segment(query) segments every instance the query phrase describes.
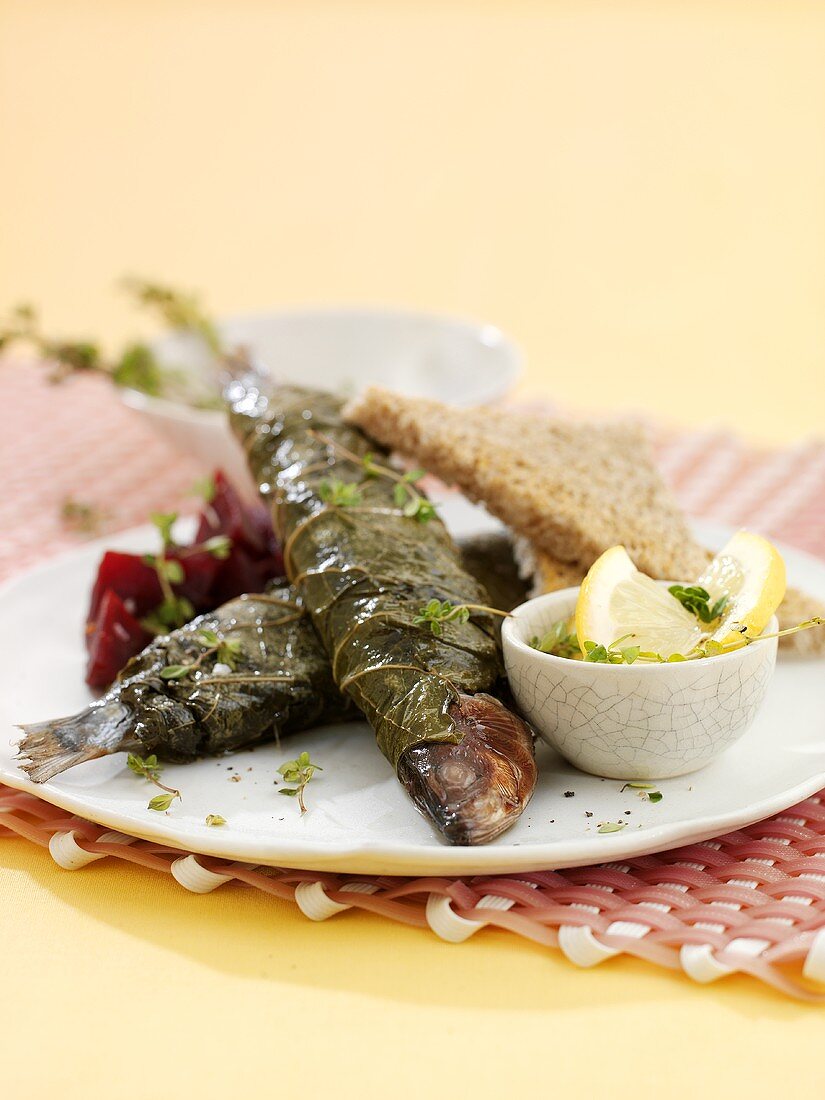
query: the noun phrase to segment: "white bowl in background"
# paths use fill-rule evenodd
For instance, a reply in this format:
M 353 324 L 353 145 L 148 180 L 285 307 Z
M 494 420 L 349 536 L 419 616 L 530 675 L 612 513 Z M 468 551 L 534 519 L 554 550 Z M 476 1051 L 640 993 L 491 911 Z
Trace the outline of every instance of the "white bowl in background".
M 757 714 L 775 669 L 777 638 L 769 638 L 720 656 L 674 663 L 601 664 L 545 654 L 529 645 L 530 638 L 546 634 L 557 621 L 569 619 L 575 608 L 579 590 L 576 586 L 541 596 L 520 605 L 503 623 L 502 638 L 505 667 L 518 708 L 540 735 L 577 768 L 594 775 L 630 781 L 667 778 L 690 773 L 707 765 L 744 734 Z M 765 629 L 768 634 L 778 629 L 775 616 Z
M 519 348 L 495 327 L 449 317 L 396 310 L 338 308 L 259 313 L 229 318 L 217 325 L 227 347 L 242 345 L 250 349 L 257 367 L 279 380 L 353 395 L 372 383 L 410 395 L 435 398 L 456 405 L 484 404 L 506 394 L 522 370 L 522 356 Z M 207 410 L 125 389 L 120 391 L 123 401 L 138 412 L 173 445 L 213 467 L 222 467 L 234 481 L 249 488 L 250 480 L 239 448 L 233 439 L 223 411 Z M 202 342 L 185 334 L 172 334 L 156 341 L 152 347 L 162 364 L 195 375 L 215 369 Z

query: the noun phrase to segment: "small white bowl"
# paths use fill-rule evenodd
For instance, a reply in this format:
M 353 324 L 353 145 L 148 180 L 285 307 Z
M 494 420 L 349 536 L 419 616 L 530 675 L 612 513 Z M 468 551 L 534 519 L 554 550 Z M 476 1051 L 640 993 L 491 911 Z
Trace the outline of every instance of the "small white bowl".
M 449 317 L 386 309 L 346 309 L 342 308 L 259 313 L 230 318 L 217 326 L 226 345 L 249 347 L 257 367 L 279 380 L 353 395 L 373 383 L 410 395 L 434 398 L 457 405 L 483 404 L 502 396 L 511 388 L 522 369 L 522 353 L 498 328 Z M 177 447 L 213 467 L 220 466 L 239 484 L 250 484 L 241 452 L 232 436 L 223 411 L 205 410 L 126 389 L 120 391 L 124 402 L 141 413 L 153 427 Z M 157 341 L 152 348 L 163 365 L 208 378 L 215 365 L 202 343 L 184 334 L 173 334 Z
M 538 733 L 575 766 L 594 775 L 627 780 L 663 779 L 692 772 L 705 766 L 742 736 L 752 722 L 762 702 L 775 667 L 777 640 L 768 639 L 718 657 L 668 664 L 638 663 L 627 665 L 591 663 L 542 653 L 529 645 L 530 638 L 544 635 L 555 623 L 573 614 L 579 590 L 577 586 L 542 596 L 520 605 L 503 623 L 502 636 L 505 666 L 516 704 Z M 777 628 L 775 617 L 765 630 L 769 634 Z

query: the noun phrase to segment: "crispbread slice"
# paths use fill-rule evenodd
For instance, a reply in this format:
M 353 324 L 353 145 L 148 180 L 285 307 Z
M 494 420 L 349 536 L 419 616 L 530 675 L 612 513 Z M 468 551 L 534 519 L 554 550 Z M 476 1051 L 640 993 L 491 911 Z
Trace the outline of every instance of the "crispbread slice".
M 374 438 L 410 458 L 485 507 L 510 527 L 516 537 L 516 554 L 525 574 L 531 573 L 537 593 L 578 584 L 598 555 L 615 544 L 623 544 L 638 568 L 656 578 L 687 581 L 699 575 L 711 556 L 692 536 L 686 520 L 655 467 L 646 434 L 632 423 L 581 423 L 526 416 L 484 408 L 460 409 L 429 400 L 404 397 L 374 386 L 350 403 L 344 414 Z M 782 629 L 825 612 L 821 602 L 790 588 L 778 613 Z M 805 655 L 825 655 L 825 627 L 783 638 L 783 647 Z
M 788 588 L 782 603 L 777 613 L 780 629 L 791 628 L 803 622 L 816 617 L 825 617 L 825 606 L 822 602 L 795 588 Z M 825 627 L 817 627 L 790 635 L 780 639 L 780 645 L 787 650 L 803 656 L 825 656 Z
M 409 456 L 447 483 L 455 483 L 468 497 L 483 504 L 535 548 L 558 561 L 587 568 L 605 549 L 622 542 L 638 568 L 654 576 L 685 579 L 697 575 L 707 561 L 707 552 L 693 540 L 688 525 L 654 465 L 647 437 L 638 425 L 631 423 L 579 423 L 496 411 L 489 408 L 457 409 L 434 401 L 404 397 L 373 386 L 349 405 L 346 415 L 377 440 Z

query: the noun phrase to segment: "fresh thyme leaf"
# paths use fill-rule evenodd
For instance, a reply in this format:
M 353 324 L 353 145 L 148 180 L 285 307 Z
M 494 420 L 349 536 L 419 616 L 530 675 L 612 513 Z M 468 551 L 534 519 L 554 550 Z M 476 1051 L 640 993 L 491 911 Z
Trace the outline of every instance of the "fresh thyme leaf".
M 172 529 L 178 518 L 178 512 L 172 512 L 164 513 L 160 512 L 152 512 L 150 515 L 150 521 L 156 528 L 160 534 L 164 550 L 165 550 L 175 545 L 172 533 Z
M 428 522 L 437 515 L 436 506 L 428 499 L 420 494 L 413 486 L 413 482 L 424 476 L 424 471 L 416 470 L 401 477 L 394 486 L 393 497 L 395 505 L 402 509 L 404 516 L 415 519 L 422 524 Z
M 728 596 L 724 595 L 710 605 L 710 594 L 702 586 L 683 586 L 678 584 L 669 586 L 668 590 L 686 609 L 697 617 L 703 623 L 710 623 L 720 616 L 728 602 Z
M 216 490 L 215 481 L 212 475 L 197 479 L 194 483 L 190 491 L 194 495 L 201 497 L 207 503 L 211 503 L 214 498 Z
M 603 645 L 597 644 L 591 640 L 584 641 L 585 655 L 585 661 L 597 663 L 609 663 L 609 658 L 608 648 Z
M 319 487 L 319 495 L 322 501 L 336 507 L 348 507 L 360 505 L 362 499 L 362 494 L 357 484 L 336 478 L 330 478 L 321 480 Z
M 653 784 L 642 782 L 627 782 L 620 788 L 620 793 L 629 788 L 635 790 L 640 798 L 644 799 L 653 803 L 656 803 L 662 800 L 663 796 L 661 792 L 655 789 Z
M 296 783 L 295 787 L 279 787 L 279 793 L 291 797 L 297 796 L 302 814 L 306 812 L 306 806 L 304 800 L 304 790 L 316 771 L 324 770 L 319 765 L 312 763 L 308 752 L 302 752 L 296 759 L 287 761 L 276 770 L 287 783 Z
M 75 531 L 85 534 L 93 534 L 97 532 L 108 513 L 104 510 L 93 504 L 68 498 L 61 504 L 60 515 L 62 520 L 65 525 Z
M 534 636 L 529 643 L 532 647 L 542 652 L 561 657 L 573 658 L 581 656 L 581 651 L 575 631 L 569 629 L 569 620 L 559 620 L 550 629 L 543 637 Z
M 163 793 L 153 797 L 149 802 L 147 808 L 156 811 L 165 811 L 169 809 L 174 799 L 175 795 L 168 793 Z
M 437 512 L 436 505 L 426 498 L 418 496 L 414 511 L 409 504 L 405 511 L 405 515 L 413 516 L 418 522 L 423 524 L 428 522 L 437 516 Z
M 8 321 L 0 327 L 0 349 L 17 342 L 23 342 L 31 345 L 41 358 L 51 363 L 53 368 L 48 380 L 54 383 L 61 382 L 72 373 L 95 371 L 110 373 L 110 369 L 104 361 L 99 346 L 88 340 L 71 341 L 49 338 L 42 332 L 37 311 L 30 305 L 19 305 L 12 310 Z
M 206 628 L 202 628 L 195 633 L 194 637 L 204 648 L 202 653 L 194 660 L 186 664 L 177 664 L 169 665 L 160 672 L 161 679 L 168 681 L 182 679 L 198 669 L 206 658 L 215 654 L 217 664 L 226 665 L 229 670 L 234 670 L 237 659 L 242 651 L 242 646 L 240 641 L 236 639 L 223 639 L 213 630 Z
M 206 540 L 202 545 L 202 549 L 219 560 L 225 560 L 229 557 L 232 547 L 232 539 L 224 535 L 216 535 Z
M 158 762 L 156 755 L 152 754 L 144 759 L 136 754 L 130 753 L 127 757 L 127 766 L 136 774 L 144 778 L 162 790 L 163 794 L 154 797 L 148 804 L 148 808 L 155 810 L 167 810 L 175 797 L 181 799 L 180 791 L 166 786 L 160 781 L 159 776 L 162 769 Z
M 111 371 L 111 376 L 116 385 L 126 388 L 137 390 L 151 396 L 161 396 L 164 389 L 164 371 L 149 347 L 141 343 L 133 343 L 124 349 Z
M 603 834 L 612 833 L 620 831 L 626 827 L 627 822 L 617 821 L 615 822 L 609 821 L 598 824 L 598 833 Z
M 133 298 L 139 304 L 155 311 L 165 323 L 174 329 L 188 331 L 200 336 L 211 350 L 217 354 L 221 353 L 221 342 L 214 324 L 202 308 L 198 298 L 195 294 L 177 290 L 167 285 L 136 277 L 130 276 L 122 280 L 123 287 Z
M 421 523 L 428 522 L 437 515 L 436 507 L 414 487 L 414 483 L 426 474 L 424 470 L 412 470 L 405 474 L 401 474 L 390 468 L 377 463 L 371 453 L 360 456 L 339 443 L 320 432 L 313 431 L 312 434 L 327 445 L 330 449 L 361 468 L 365 478 L 382 476 L 394 482 L 393 496 L 394 502 L 407 518 L 414 518 Z M 337 503 L 332 498 L 335 492 L 333 486 L 336 479 L 322 481 L 318 488 L 322 499 Z M 360 503 L 360 498 L 354 503 Z
M 625 664 L 633 664 L 641 655 L 640 647 L 636 645 L 622 647 L 621 643 L 635 635 L 627 634 L 613 641 L 608 647 L 589 640 L 584 641 L 585 661 L 596 663 Z
M 155 567 L 158 573 L 162 575 L 170 584 L 177 584 L 182 583 L 185 579 L 185 573 L 183 567 L 179 561 L 174 559 L 160 557 L 155 559 Z
M 166 681 L 181 679 L 188 675 L 192 667 L 191 665 L 177 664 L 173 664 L 162 669 L 160 673 L 160 678 Z
M 161 769 L 158 763 L 156 755 L 149 756 L 144 759 L 134 753 L 129 753 L 127 757 L 127 765 L 130 769 L 137 774 L 152 781 L 156 780 Z
M 466 623 L 470 616 L 470 609 L 468 605 L 453 605 L 449 600 L 441 601 L 432 598 L 425 606 L 421 607 L 413 619 L 413 625 L 429 625 L 431 632 L 438 637 L 443 633 L 443 623 L 454 621 L 460 624 Z
M 205 819 L 206 826 L 222 826 L 226 824 L 226 820 L 221 814 L 208 814 Z
M 242 646 L 240 640 L 222 640 L 219 644 L 216 653 L 217 661 L 226 665 L 231 669 L 235 668 L 238 656 L 242 653 Z
M 375 478 L 381 476 L 382 472 L 382 467 L 376 463 L 374 455 L 369 451 L 361 458 L 365 478 Z
M 728 603 L 729 596 L 725 594 L 714 603 L 710 611 L 711 621 L 712 621 L 721 616 Z
M 163 599 L 155 611 L 141 620 L 141 624 L 148 632 L 156 634 L 165 634 L 171 630 L 184 625 L 194 617 L 195 611 L 190 601 L 184 597 L 173 596 Z

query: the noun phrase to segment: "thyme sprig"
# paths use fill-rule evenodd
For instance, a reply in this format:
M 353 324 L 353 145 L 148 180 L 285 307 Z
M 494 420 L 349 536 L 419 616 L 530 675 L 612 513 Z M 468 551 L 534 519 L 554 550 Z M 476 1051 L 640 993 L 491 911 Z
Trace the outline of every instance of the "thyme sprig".
M 655 788 L 653 784 L 640 782 L 626 782 L 620 789 L 621 794 L 628 788 L 634 790 L 640 798 L 654 804 L 660 802 L 663 798 L 663 794 Z
M 384 464 L 377 462 L 371 452 L 359 455 L 325 434 L 314 429 L 310 429 L 310 434 L 328 446 L 342 457 L 361 468 L 364 480 L 375 478 L 386 478 L 394 483 L 393 498 L 396 505 L 407 518 L 414 518 L 421 523 L 426 523 L 437 516 L 437 506 L 415 487 L 421 479 L 426 476 L 426 471 L 417 469 L 401 473 Z
M 450 622 L 464 624 L 468 621 L 473 611 L 507 618 L 510 613 L 485 605 L 471 603 L 455 604 L 448 600 L 440 601 L 435 597 L 425 605 L 421 607 L 413 619 L 413 625 L 428 625 L 433 635 L 440 637 L 443 633 L 443 624 Z
M 121 281 L 121 287 L 139 305 L 155 312 L 164 323 L 173 329 L 190 332 L 201 337 L 206 345 L 217 355 L 223 354 L 223 347 L 214 322 L 204 311 L 196 294 L 179 290 L 167 285 L 135 276 L 126 276 Z
M 108 511 L 94 504 L 67 497 L 62 503 L 60 509 L 60 518 L 64 525 L 71 530 L 82 534 L 89 535 L 98 533 L 109 515 Z
M 689 612 L 693 614 L 703 623 L 710 624 L 720 617 L 728 603 L 730 597 L 726 594 L 720 597 L 712 605 L 710 601 L 711 597 L 707 590 L 698 585 L 686 586 L 676 584 L 668 587 L 669 593 L 675 597 Z
M 202 651 L 193 661 L 183 664 L 173 664 L 165 667 L 160 673 L 160 678 L 166 681 L 179 680 L 189 676 L 201 666 L 205 660 L 214 655 L 216 659 L 216 664 L 225 665 L 230 671 L 234 670 L 242 649 L 240 641 L 222 638 L 214 631 L 210 629 L 201 629 L 194 633 L 194 639 L 204 647 Z
M 570 629 L 569 620 L 559 620 L 542 636 L 533 636 L 528 645 L 542 652 L 562 657 L 572 658 L 580 656 L 581 652 L 577 636 L 574 629 Z
M 159 778 L 163 766 L 158 763 L 157 756 L 153 754 L 144 758 L 130 752 L 127 757 L 127 766 L 135 773 L 161 789 L 163 793 L 150 799 L 147 808 L 157 811 L 164 811 L 169 809 L 175 798 L 182 800 L 180 791 L 162 783 Z
M 319 495 L 322 501 L 332 506 L 345 508 L 359 506 L 362 501 L 362 494 L 357 484 L 336 478 L 328 478 L 321 481 L 319 485 Z
M 118 386 L 135 389 L 152 396 L 162 396 L 168 382 L 179 380 L 179 373 L 161 363 L 146 343 L 138 341 L 130 343 L 114 356 L 106 355 L 98 342 L 84 339 L 70 340 L 48 336 L 42 327 L 38 312 L 31 304 L 20 304 L 11 310 L 5 322 L 0 322 L 0 350 L 18 343 L 31 346 L 41 358 L 50 364 L 49 382 L 60 383 L 73 374 L 92 372 L 106 376 Z M 202 308 L 196 295 L 145 279 L 130 277 L 123 280 L 123 286 L 138 304 L 154 310 L 165 324 L 176 330 L 190 332 L 200 337 L 213 354 L 228 361 L 235 354 L 222 346 L 215 324 Z
M 606 646 L 587 639 L 584 643 L 584 661 L 593 663 L 632 664 L 640 657 L 641 651 L 639 645 L 624 646 L 620 643 L 636 636 L 632 633 L 628 633 Z
M 209 475 L 196 479 L 188 492 L 200 498 L 207 504 L 211 504 L 215 496 L 216 490 L 216 486 L 214 476 Z
M 297 784 L 293 787 L 279 787 L 279 794 L 291 797 L 297 797 L 301 814 L 306 813 L 307 809 L 304 799 L 304 792 L 315 772 L 323 770 L 320 765 L 312 763 L 308 752 L 302 752 L 296 759 L 285 762 L 276 770 L 286 782 Z
M 148 346 L 142 343 L 131 343 L 115 358 L 107 357 L 98 343 L 90 340 L 69 340 L 47 336 L 42 328 L 37 310 L 32 305 L 22 304 L 14 308 L 5 324 L 0 325 L 0 351 L 17 343 L 32 346 L 40 357 L 51 365 L 49 381 L 56 384 L 77 373 L 99 373 L 107 376 L 118 385 L 138 389 L 152 396 L 158 396 L 163 388 L 163 370 Z
M 811 628 L 825 625 L 825 618 L 817 615 L 794 626 L 770 633 L 751 636 L 747 634 L 747 627 L 743 625 L 732 627 L 732 631 L 738 636 L 730 642 L 719 642 L 711 638 L 699 643 L 693 650 L 682 658 L 687 660 L 710 657 L 732 652 L 758 642 L 774 638 L 780 639 Z
M 636 636 L 630 632 L 606 646 L 590 640 L 584 642 L 584 660 L 595 663 L 625 664 L 642 663 L 676 663 L 713 657 L 736 651 L 749 645 L 773 638 L 780 639 L 811 628 L 825 625 L 825 618 L 816 616 L 796 625 L 773 633 L 749 636 L 745 625 L 732 626 L 732 632 L 737 636 L 729 642 L 721 642 L 707 637 L 685 654 L 676 652 L 666 656 L 654 651 L 642 650 L 638 645 L 622 646 L 622 642 Z M 582 657 L 575 634 L 567 632 L 567 623 L 563 621 L 555 624 L 544 638 L 533 637 L 529 644 L 542 652 L 577 659 Z
M 225 560 L 231 552 L 232 540 L 224 535 L 213 536 L 204 542 L 181 548 L 174 539 L 173 528 L 179 516 L 175 512 L 161 513 L 151 513 L 150 519 L 161 536 L 162 548 L 160 554 L 145 554 L 141 560 L 155 570 L 162 593 L 161 603 L 140 624 L 151 633 L 160 635 L 184 625 L 194 617 L 195 609 L 189 599 L 175 592 L 173 586 L 185 582 L 185 571 L 180 559 L 205 552 L 220 560 Z M 168 556 L 173 551 L 176 557 Z

